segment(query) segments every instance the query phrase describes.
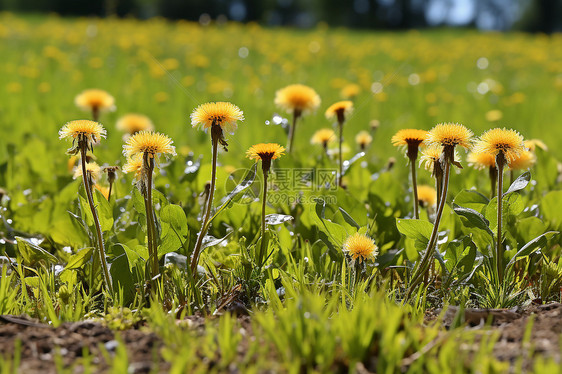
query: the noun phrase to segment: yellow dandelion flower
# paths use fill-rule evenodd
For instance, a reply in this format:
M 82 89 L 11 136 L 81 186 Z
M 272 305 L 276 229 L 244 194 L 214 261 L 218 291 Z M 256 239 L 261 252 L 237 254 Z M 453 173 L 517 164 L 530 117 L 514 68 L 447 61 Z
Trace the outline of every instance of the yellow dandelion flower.
M 277 106 L 285 110 L 289 113 L 295 113 L 302 114 L 314 111 L 320 106 L 321 100 L 315 90 L 310 87 L 300 84 L 293 84 L 277 90 L 274 102 Z
M 376 119 L 374 119 L 369 122 L 369 126 L 372 132 L 376 131 L 380 126 L 380 121 Z
M 285 148 L 275 143 L 261 143 L 254 145 L 247 150 L 246 154 L 249 159 L 266 161 L 279 158 L 284 154 Z
M 374 259 L 378 253 L 378 248 L 375 243 L 374 240 L 366 235 L 358 233 L 355 233 L 347 238 L 343 246 L 343 251 L 348 253 L 352 257 L 353 261 L 359 259 L 360 262 L 364 260 L 370 259 Z
M 436 144 L 434 144 L 424 148 L 421 153 L 420 162 L 420 166 L 424 164 L 425 169 L 432 172 L 434 168 L 435 163 L 438 163 L 443 151 L 443 147 Z
M 528 150 L 524 150 L 516 157 L 510 162 L 509 168 L 513 170 L 526 170 L 530 168 L 535 164 L 536 160 L 536 155 L 532 152 Z
M 373 139 L 371 135 L 367 131 L 363 130 L 358 133 L 355 138 L 356 143 L 360 146 L 361 149 L 364 149 L 370 145 Z
M 154 158 L 160 155 L 169 156 L 176 156 L 175 148 L 172 144 L 173 142 L 169 137 L 164 134 L 146 131 L 140 131 L 129 138 L 123 147 L 123 154 L 129 158 L 137 154 L 142 154 L 146 153 L 150 158 Z
M 91 177 L 92 181 L 96 181 L 100 178 L 101 172 L 101 167 L 95 162 L 90 162 L 86 164 L 86 171 Z M 74 169 L 74 172 L 73 179 L 77 179 L 82 177 L 83 173 L 82 172 L 82 167 L 78 166 Z
M 463 125 L 456 123 L 443 123 L 435 126 L 430 130 L 426 139 L 428 144 L 438 144 L 442 146 L 461 146 L 470 150 L 473 140 L 473 133 Z
M 227 132 L 232 133 L 237 129 L 237 121 L 243 121 L 244 117 L 243 112 L 234 104 L 227 102 L 210 102 L 198 106 L 191 115 L 191 123 L 193 127 L 198 126 L 206 131 L 209 128 L 213 125 L 218 125 Z
M 85 90 L 75 97 L 74 103 L 81 109 L 87 111 L 111 111 L 115 110 L 115 101 L 113 97 L 107 92 L 103 90 L 99 89 L 89 89 Z
M 116 124 L 116 128 L 121 131 L 128 133 L 132 135 L 140 131 L 154 131 L 154 126 L 151 120 L 146 116 L 141 114 L 137 114 L 131 113 L 123 116 L 118 120 Z
M 70 138 L 74 141 L 77 140 L 79 141 L 83 139 L 87 140 L 87 145 L 95 144 L 99 142 L 102 137 L 106 138 L 106 131 L 103 126 L 99 123 L 94 121 L 86 120 L 75 120 L 66 123 L 59 131 L 59 139 Z
M 467 161 L 468 161 L 470 165 L 477 169 L 481 170 L 482 169 L 491 167 L 495 167 L 496 162 L 495 161 L 495 156 L 494 154 L 478 152 L 470 152 L 467 157 Z
M 489 130 L 482 134 L 475 148 L 474 152 L 487 153 L 495 155 L 502 153 L 508 165 L 526 149 L 523 143 L 523 138 L 516 130 L 495 128 L 490 130 Z
M 361 87 L 357 84 L 351 83 L 346 85 L 342 88 L 340 92 L 340 96 L 345 99 L 350 99 L 355 98 L 361 91 Z
M 421 207 L 430 207 L 435 205 L 437 200 L 437 191 L 433 187 L 426 185 L 420 185 L 417 187 L 418 195 L 418 201 Z
M 498 121 L 502 119 L 503 118 L 503 114 L 500 110 L 494 109 L 496 110 L 491 110 L 486 113 L 485 116 L 486 120 L 492 122 Z
M 414 129 L 401 129 L 392 137 L 391 141 L 394 146 L 409 146 L 414 145 L 418 146 L 422 144 L 425 140 L 428 134 L 428 132 L 424 130 Z
M 134 178 L 136 182 L 142 180 L 143 172 L 144 174 L 143 167 L 143 155 L 140 153 L 138 153 L 133 156 L 128 158 L 126 163 L 123 165 L 122 170 L 125 173 L 134 173 Z
M 544 151 L 548 151 L 548 148 L 546 144 L 542 141 L 538 139 L 528 139 L 530 140 L 525 140 L 524 143 L 525 147 L 532 152 L 535 152 L 536 147 L 543 149 Z
M 327 119 L 332 120 L 337 119 L 338 123 L 343 123 L 348 116 L 352 113 L 353 109 L 353 102 L 348 100 L 344 101 L 337 102 L 333 104 L 326 110 L 325 115 Z
M 335 132 L 331 129 L 327 128 L 322 128 L 324 129 L 317 130 L 313 135 L 311 139 L 311 144 L 320 144 L 326 147 L 328 143 L 330 143 L 336 140 L 336 136 Z

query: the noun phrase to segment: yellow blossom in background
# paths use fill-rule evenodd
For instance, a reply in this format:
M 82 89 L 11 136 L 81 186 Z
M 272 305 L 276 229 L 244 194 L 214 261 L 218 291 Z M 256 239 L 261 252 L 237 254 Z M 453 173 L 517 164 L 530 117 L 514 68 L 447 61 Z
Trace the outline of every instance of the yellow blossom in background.
M 325 115 L 327 119 L 332 120 L 336 120 L 339 122 L 343 122 L 353 111 L 353 102 L 348 100 L 344 101 L 340 101 L 333 104 L 326 110 Z
M 99 89 L 89 89 L 82 92 L 76 96 L 74 101 L 77 106 L 81 109 L 87 111 L 97 110 L 102 111 L 111 111 L 115 110 L 115 102 L 114 97 L 107 92 L 103 90 Z
M 275 143 L 261 143 L 254 145 L 247 150 L 246 154 L 249 159 L 256 160 L 265 160 L 270 159 L 268 160 L 276 159 L 280 157 L 284 154 L 285 148 Z
M 100 191 L 107 201 L 109 198 L 109 188 L 108 188 L 104 186 L 98 185 L 100 184 L 95 184 L 94 187 L 99 191 Z
M 232 134 L 237 128 L 237 122 L 244 120 L 243 112 L 234 104 L 227 102 L 209 102 L 198 106 L 191 115 L 191 123 L 193 127 L 197 126 L 205 130 L 205 131 L 213 125 L 219 125 L 224 130 Z
M 347 238 L 343 245 L 343 251 L 348 253 L 352 258 L 354 260 L 358 260 L 361 262 L 364 260 L 374 260 L 374 259 L 378 253 L 378 248 L 375 243 L 373 239 L 366 235 L 358 233 L 355 233 Z
M 134 177 L 135 181 L 139 181 L 142 179 L 143 171 L 143 154 L 139 153 L 133 156 L 128 158 L 125 164 L 123 165 L 122 170 L 125 173 L 134 173 Z
M 441 157 L 443 152 L 443 147 L 436 144 L 432 144 L 422 149 L 420 159 L 420 167 L 423 163 L 425 169 L 433 173 L 434 164 L 440 162 Z M 454 161 L 459 163 L 460 159 L 458 152 L 456 150 L 454 153 Z
M 123 116 L 117 121 L 116 126 L 118 130 L 131 134 L 141 131 L 154 131 L 154 126 L 151 120 L 147 116 L 140 114 L 131 113 Z
M 489 153 L 475 152 L 470 152 L 467 157 L 467 161 L 468 161 L 470 165 L 477 169 L 482 169 L 491 167 L 495 167 L 496 162 L 495 161 L 496 158 L 494 154 Z
M 361 149 L 364 149 L 370 145 L 373 139 L 371 135 L 367 131 L 363 130 L 358 133 L 355 138 L 356 143 L 360 146 Z
M 275 96 L 274 103 L 279 107 L 291 114 L 296 111 L 303 114 L 317 110 L 321 102 L 320 98 L 313 88 L 300 84 L 292 84 L 277 91 Z
M 163 103 L 169 100 L 169 94 L 165 92 L 161 91 L 159 92 L 157 92 L 154 96 L 154 100 L 158 103 Z
M 503 128 L 496 128 L 487 131 L 482 134 L 474 149 L 474 152 L 481 153 L 487 153 L 497 155 L 501 152 L 504 156 L 508 164 L 509 164 L 525 150 L 525 147 L 523 142 L 523 138 L 517 131 Z
M 473 139 L 472 140 L 473 133 L 463 125 L 456 123 L 443 123 L 435 126 L 430 130 L 426 140 L 430 144 L 437 144 L 443 146 L 460 146 L 469 149 L 472 147 Z
M 317 130 L 313 135 L 311 139 L 311 144 L 317 144 L 321 145 L 326 146 L 330 143 L 336 140 L 336 136 L 335 132 L 331 129 L 327 128 L 322 128 L 324 129 Z
M 499 110 L 495 109 L 497 110 L 492 110 L 488 111 L 485 115 L 486 120 L 492 122 L 498 121 L 502 119 L 503 117 L 503 113 Z
M 424 130 L 414 129 L 402 129 L 397 132 L 391 139 L 392 144 L 395 146 L 410 146 L 414 145 L 418 146 L 423 144 L 428 134 L 428 132 Z
M 528 150 L 523 150 L 520 154 L 513 159 L 509 165 L 510 170 L 526 170 L 531 168 L 536 162 L 536 155 L 532 152 Z
M 418 201 L 421 207 L 431 207 L 435 205 L 437 200 L 437 194 L 436 189 L 430 186 L 426 185 L 420 185 L 417 187 L 418 195 Z
M 546 144 L 542 141 L 538 139 L 530 139 L 524 141 L 524 146 L 533 153 L 537 147 L 540 148 L 545 151 L 548 151 L 548 148 Z
M 357 84 L 351 83 L 346 85 L 342 88 L 340 92 L 340 96 L 345 99 L 352 99 L 356 97 L 361 91 L 361 87 Z
M 95 182 L 100 179 L 101 173 L 101 167 L 95 162 L 90 162 L 86 164 L 86 171 L 91 177 L 94 182 Z M 77 166 L 74 170 L 73 179 L 77 179 L 81 177 L 83 175 L 81 166 Z
M 163 155 L 167 157 L 176 155 L 174 146 L 172 145 L 173 141 L 167 136 L 163 134 L 147 131 L 140 131 L 133 135 L 128 139 L 123 147 L 123 153 L 128 159 L 138 154 L 147 154 L 151 158 L 156 158 L 160 155 Z

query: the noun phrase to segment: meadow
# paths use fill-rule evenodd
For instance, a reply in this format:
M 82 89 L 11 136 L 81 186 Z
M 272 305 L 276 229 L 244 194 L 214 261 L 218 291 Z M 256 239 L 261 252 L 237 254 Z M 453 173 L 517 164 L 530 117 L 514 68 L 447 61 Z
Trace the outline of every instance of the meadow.
M 562 119 L 562 36 L 447 30 L 389 33 L 332 29 L 322 24 L 311 30 L 265 28 L 256 24 L 171 22 L 160 19 L 68 19 L 0 14 L 0 215 L 0 314 L 51 326 L 56 333 L 88 320 L 115 334 L 115 346 L 102 340 L 74 347 L 54 342 L 42 359 L 31 359 L 33 337 L 22 330 L 1 341 L 0 373 L 30 370 L 141 372 L 473 372 L 544 371 L 558 369 L 559 347 L 536 349 L 531 311 L 560 300 L 562 268 L 559 231 L 562 225 L 561 159 Z M 487 129 L 515 129 L 527 142 L 529 161 L 504 170 L 502 199 L 494 196 L 487 164 L 468 159 L 466 150 L 457 143 L 458 156 L 443 157 L 434 164 L 452 167 L 443 204 L 436 201 L 435 178 L 418 157 L 409 161 L 404 147 L 396 147 L 391 140 L 402 129 L 434 130 L 441 123 L 460 123 L 473 132 L 468 149 Z M 123 173 L 134 154 L 122 148 L 138 135 L 116 126 L 127 113 L 140 113 L 151 119 L 154 129 L 174 141 L 169 157 L 145 154 L 137 172 Z M 202 103 L 231 102 L 244 113 L 233 134 L 223 134 L 228 147 L 217 146 L 214 133 L 191 126 Z M 531 321 L 521 326 L 517 346 L 525 354 L 506 357 L 501 352 L 505 339 L 490 313 L 487 326 L 473 329 L 464 310 L 518 313 Z M 321 100 L 297 117 L 276 99 L 281 88 L 300 83 L 312 88 Z M 96 119 L 108 133 L 93 145 L 78 136 L 71 144 L 58 133 L 70 121 Z M 295 132 L 293 146 L 274 160 L 268 175 L 263 154 L 248 159 L 247 150 L 259 143 L 276 143 L 286 148 L 291 125 Z M 104 90 L 115 102 L 96 114 L 75 104 L 77 95 L 91 88 Z M 82 175 L 80 146 L 92 145 L 87 157 L 100 165 L 120 166 L 111 184 L 107 173 Z M 418 185 L 430 186 L 414 219 L 410 165 L 415 165 Z M 332 135 L 326 145 L 310 143 L 318 129 L 343 130 L 342 143 Z M 151 337 L 144 356 L 135 350 L 130 330 L 138 330 Z M 324 112 L 343 99 L 354 109 L 330 120 Z M 461 310 L 452 321 L 443 322 L 449 304 Z M 212 143 L 217 154 L 216 179 L 212 177 Z M 269 188 L 267 204 L 262 204 L 264 186 Z M 145 176 L 152 156 L 155 172 Z M 74 144 L 76 155 L 64 154 Z M 202 250 L 193 261 L 194 248 Z

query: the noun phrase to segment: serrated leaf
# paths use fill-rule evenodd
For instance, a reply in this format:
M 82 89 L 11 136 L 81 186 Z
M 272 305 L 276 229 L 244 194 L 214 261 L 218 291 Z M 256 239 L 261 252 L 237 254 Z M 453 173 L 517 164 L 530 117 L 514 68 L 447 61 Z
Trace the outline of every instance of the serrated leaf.
M 27 239 L 22 237 L 16 236 L 17 248 L 19 253 L 22 257 L 25 264 L 30 265 L 43 260 L 49 263 L 57 263 L 58 259 L 53 255 L 44 249 L 35 244 L 31 242 Z

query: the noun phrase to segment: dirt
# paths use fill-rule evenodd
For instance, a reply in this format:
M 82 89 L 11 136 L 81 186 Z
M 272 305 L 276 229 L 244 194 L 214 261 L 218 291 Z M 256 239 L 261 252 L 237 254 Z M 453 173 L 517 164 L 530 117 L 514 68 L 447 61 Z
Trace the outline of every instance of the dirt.
M 0 352 L 5 357 L 12 357 L 17 340 L 21 346 L 20 373 L 57 373 L 57 366 L 67 368 L 76 373 L 81 373 L 81 366 L 77 365 L 80 360 L 89 359 L 96 372 L 106 372 L 119 344 L 124 344 L 128 353 L 129 373 L 142 373 L 167 372 L 170 367 L 160 353 L 164 343 L 156 334 L 140 329 L 134 329 L 116 332 L 97 322 L 87 321 L 75 323 L 65 323 L 55 329 L 23 316 L 0 316 Z M 560 353 L 559 338 L 562 333 L 562 304 L 555 303 L 508 310 L 470 309 L 464 311 L 465 329 L 495 331 L 499 336 L 493 352 L 496 358 L 515 365 L 518 359 L 524 358 L 524 366 L 530 367 L 532 356 L 539 355 L 560 361 Z M 445 326 L 450 326 L 457 310 L 452 309 L 444 313 L 429 313 L 426 323 L 441 317 Z M 201 317 L 189 317 L 189 328 L 203 333 L 206 321 Z M 251 334 L 251 327 L 248 316 L 239 316 L 239 322 Z M 465 346 L 467 350 L 476 352 L 478 348 L 478 340 L 474 344 Z M 532 318 L 533 324 L 529 337 L 528 324 Z M 241 345 L 239 355 L 243 358 L 245 348 Z

